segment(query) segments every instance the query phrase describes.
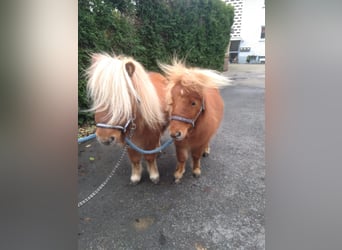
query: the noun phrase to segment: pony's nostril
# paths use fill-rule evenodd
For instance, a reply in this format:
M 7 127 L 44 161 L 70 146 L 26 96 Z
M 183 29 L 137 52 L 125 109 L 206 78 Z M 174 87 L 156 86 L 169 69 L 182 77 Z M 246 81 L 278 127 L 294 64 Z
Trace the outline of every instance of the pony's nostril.
M 179 132 L 175 132 L 177 133 L 172 133 L 169 135 L 173 138 L 177 138 L 178 135 L 179 137 Z
M 110 138 L 109 136 L 107 140 L 101 140 L 101 143 L 105 145 L 110 145 L 114 140 L 115 142 L 115 137 L 111 136 Z
M 101 143 L 105 145 L 109 145 L 110 143 L 110 141 L 101 141 Z
M 172 138 L 176 138 L 176 139 L 180 137 L 181 137 L 182 133 L 178 131 L 176 133 L 172 133 L 171 136 Z

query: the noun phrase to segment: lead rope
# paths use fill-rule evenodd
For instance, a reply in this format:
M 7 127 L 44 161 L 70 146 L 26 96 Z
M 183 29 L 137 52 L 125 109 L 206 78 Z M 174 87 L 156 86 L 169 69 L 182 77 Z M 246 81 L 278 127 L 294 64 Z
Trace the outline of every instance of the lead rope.
M 120 164 L 127 150 L 128 146 L 126 143 L 122 151 L 121 155 L 119 159 L 113 168 L 111 172 L 102 184 L 94 191 L 87 197 L 78 203 L 78 209 L 90 200 L 104 188 L 104 187 L 112 177 Z M 136 128 L 136 124 L 135 124 L 133 119 L 132 118 L 132 123 L 129 135 L 130 140 L 131 139 Z

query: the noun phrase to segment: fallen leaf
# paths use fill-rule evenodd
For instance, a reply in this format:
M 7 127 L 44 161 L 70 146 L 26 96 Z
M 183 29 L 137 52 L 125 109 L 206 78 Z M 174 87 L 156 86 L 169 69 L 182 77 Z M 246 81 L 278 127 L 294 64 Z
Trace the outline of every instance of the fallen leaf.
M 86 222 L 92 221 L 91 220 L 91 218 L 90 217 L 86 217 L 81 219 Z
M 207 250 L 207 248 L 203 247 L 201 244 L 197 243 L 195 243 L 195 246 L 196 250 Z
M 138 231 L 142 231 L 146 229 L 154 223 L 154 218 L 148 217 L 143 218 L 135 219 L 134 224 L 133 222 L 134 228 Z

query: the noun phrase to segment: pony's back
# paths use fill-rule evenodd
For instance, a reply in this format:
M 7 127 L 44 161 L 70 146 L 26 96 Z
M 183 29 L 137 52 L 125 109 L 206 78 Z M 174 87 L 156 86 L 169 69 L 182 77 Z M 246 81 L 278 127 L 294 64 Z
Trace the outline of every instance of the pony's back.
M 158 97 L 162 107 L 163 112 L 165 112 L 167 110 L 166 99 L 165 101 L 167 85 L 167 80 L 164 76 L 159 73 L 154 72 L 150 72 L 148 73 L 151 81 L 154 85 L 157 92 Z

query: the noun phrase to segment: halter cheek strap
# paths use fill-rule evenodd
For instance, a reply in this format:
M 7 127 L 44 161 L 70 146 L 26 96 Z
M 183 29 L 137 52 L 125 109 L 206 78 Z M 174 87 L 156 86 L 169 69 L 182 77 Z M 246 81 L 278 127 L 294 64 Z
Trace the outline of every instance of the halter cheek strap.
M 195 119 L 190 119 L 175 115 L 172 115 L 170 118 L 170 120 L 175 120 L 180 121 L 186 123 L 188 123 L 192 125 L 192 127 L 194 127 Z
M 113 125 L 101 123 L 97 123 L 96 126 L 96 127 L 103 128 L 112 129 L 116 129 L 120 130 L 124 133 L 126 133 L 127 129 L 129 125 L 132 121 L 130 118 L 124 126 L 117 125 Z
M 176 115 L 171 115 L 170 120 L 175 120 L 190 124 L 191 124 L 193 128 L 195 127 L 195 123 L 198 118 L 203 111 L 205 110 L 204 100 L 203 98 L 201 107 L 199 111 L 195 117 L 194 119 L 191 119 Z

